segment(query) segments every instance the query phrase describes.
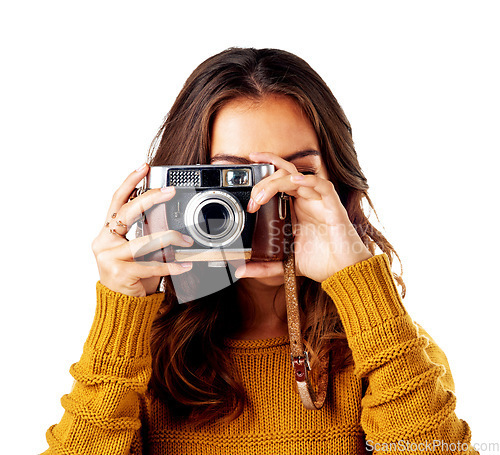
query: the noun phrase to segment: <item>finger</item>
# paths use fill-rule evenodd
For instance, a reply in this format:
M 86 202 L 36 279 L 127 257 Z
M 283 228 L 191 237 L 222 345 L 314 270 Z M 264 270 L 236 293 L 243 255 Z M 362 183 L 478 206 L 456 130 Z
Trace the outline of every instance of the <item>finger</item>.
M 128 230 L 128 226 L 119 219 L 117 219 L 118 215 L 116 212 L 111 215 L 111 219 L 105 223 L 104 228 L 107 232 L 116 236 L 124 238 Z
M 263 179 L 257 183 L 254 187 L 265 187 L 268 182 L 287 176 L 291 175 L 290 172 L 284 169 L 278 169 L 278 170 Z
M 260 194 L 261 190 L 266 187 L 269 183 L 277 179 L 282 178 L 291 174 L 285 169 L 279 169 L 273 173 L 269 176 L 263 179 L 258 183 L 256 183 L 252 189 L 252 194 Z M 257 206 L 255 206 L 255 201 L 250 200 L 247 206 L 247 211 L 251 212 L 251 211 L 255 210 L 259 210 Z
M 278 192 L 284 192 L 295 197 L 300 196 L 308 199 L 319 200 L 323 197 L 313 188 L 309 188 L 309 190 L 303 192 L 301 196 L 298 191 L 301 185 L 300 183 L 296 183 L 291 180 L 292 175 L 290 174 L 284 177 L 270 181 L 266 185 L 256 186 L 252 189 L 250 200 L 247 207 L 247 211 L 251 213 L 258 210 L 258 208 L 266 203 Z M 316 178 L 316 176 L 310 176 Z
M 256 184 L 253 188 L 253 193 L 255 194 L 259 194 L 262 188 L 264 188 L 272 181 L 281 178 L 285 176 L 289 176 L 290 174 L 287 170 L 283 169 L 280 169 L 275 172 L 269 176 L 265 178 Z M 251 203 L 247 206 L 251 207 Z
M 312 188 L 316 192 L 328 203 L 342 204 L 339 197 L 332 182 L 329 180 L 313 175 L 305 175 L 299 174 L 297 175 L 290 176 L 290 180 L 299 184 L 304 187 Z
M 123 236 L 118 233 L 114 234 L 111 232 L 109 226 L 105 226 L 101 230 L 97 236 L 92 242 L 92 251 L 96 257 L 102 253 L 111 250 L 116 247 L 120 245 L 128 243 L 128 240 Z
M 281 262 L 249 262 L 239 267 L 235 271 L 235 276 L 238 278 L 267 278 L 279 276 L 283 276 L 284 272 L 283 263 Z
M 184 247 L 189 247 L 194 243 L 192 238 L 177 231 L 170 230 L 168 231 L 160 231 L 147 236 L 139 237 L 128 242 L 122 244 L 114 248 L 111 253 L 113 259 L 126 260 L 132 260 L 152 252 L 166 247 L 172 245 Z
M 305 187 L 303 186 L 299 186 L 296 191 L 297 195 L 305 199 L 312 200 L 321 200 L 322 196 L 316 191 L 312 188 Z
M 113 213 L 117 213 L 122 206 L 128 201 L 128 199 L 132 192 L 143 178 L 145 177 L 149 169 L 149 165 L 145 164 L 139 168 L 131 173 L 124 181 L 121 185 L 115 192 L 112 198 L 110 206 L 107 213 L 106 220 L 110 219 Z
M 176 262 L 167 263 L 152 261 L 147 262 L 137 262 L 131 263 L 126 267 L 130 267 L 129 272 L 139 279 L 144 279 L 152 277 L 159 277 L 171 275 L 179 275 L 192 269 L 192 263 L 190 262 L 174 263 Z
M 111 220 L 109 220 L 109 229 L 115 229 L 119 234 L 123 235 L 127 233 L 129 227 L 140 218 L 148 210 L 155 205 L 172 199 L 176 192 L 175 187 L 170 186 L 149 190 L 132 200 L 124 204 L 116 214 L 111 215 Z
M 277 169 L 283 169 L 287 171 L 292 174 L 296 173 L 298 172 L 294 164 L 272 153 L 264 152 L 254 152 L 249 155 L 250 159 L 257 162 L 264 163 L 269 163 L 274 164 Z
M 172 199 L 175 194 L 175 187 L 164 187 L 160 189 L 152 189 L 123 205 L 121 210 L 117 213 L 116 212 L 111 215 L 111 219 L 106 222 L 98 237 L 94 240 L 93 247 L 94 254 L 98 254 L 104 250 L 108 250 L 114 247 L 128 243 L 128 241 L 125 236 L 134 222 L 141 217 L 143 213 L 154 205 Z

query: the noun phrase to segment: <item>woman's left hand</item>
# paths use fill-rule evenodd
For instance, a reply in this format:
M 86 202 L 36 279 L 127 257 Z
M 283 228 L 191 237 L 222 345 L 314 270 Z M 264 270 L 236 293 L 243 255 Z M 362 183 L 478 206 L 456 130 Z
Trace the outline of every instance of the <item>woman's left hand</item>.
M 332 182 L 315 175 L 304 175 L 299 173 L 293 164 L 271 153 L 254 153 L 249 156 L 254 161 L 274 164 L 277 170 L 270 176 L 257 183 L 253 188 L 247 209 L 250 213 L 255 212 L 276 194 L 282 192 L 294 197 L 292 209 L 296 274 L 305 276 L 319 282 L 324 280 L 345 267 L 370 258 L 372 255 L 362 241 L 349 219 L 347 212 L 341 202 Z M 236 269 L 237 278 L 266 278 L 283 274 L 283 264 L 274 262 L 250 262 Z

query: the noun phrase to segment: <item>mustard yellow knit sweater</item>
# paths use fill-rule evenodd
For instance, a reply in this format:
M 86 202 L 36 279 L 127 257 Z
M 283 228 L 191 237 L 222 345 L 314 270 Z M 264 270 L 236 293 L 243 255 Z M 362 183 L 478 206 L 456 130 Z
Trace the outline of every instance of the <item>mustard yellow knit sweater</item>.
M 323 282 L 322 287 L 332 298 L 340 314 L 356 364 L 331 375 L 327 400 L 322 410 L 305 410 L 297 393 L 292 373 L 288 337 L 259 340 L 225 340 L 232 365 L 243 380 L 249 403 L 241 416 L 229 424 L 216 424 L 198 431 L 179 423 L 162 403 L 148 398 L 146 388 L 151 372 L 151 355 L 148 341 L 152 323 L 162 301 L 163 294 L 135 298 L 110 291 L 98 282 L 96 314 L 80 360 L 71 366 L 70 371 L 75 380 L 72 390 L 60 399 L 65 412 L 60 422 L 47 430 L 46 436 L 49 446 L 45 454 L 91 455 L 146 454 L 154 455 L 179 454 L 358 454 L 374 448 L 377 453 L 415 452 L 454 453 L 445 444 L 460 443 L 463 450 L 471 437 L 467 423 L 456 416 L 454 386 L 445 355 L 424 330 L 413 322 L 404 307 L 395 285 L 387 255 L 381 254 L 337 272 Z

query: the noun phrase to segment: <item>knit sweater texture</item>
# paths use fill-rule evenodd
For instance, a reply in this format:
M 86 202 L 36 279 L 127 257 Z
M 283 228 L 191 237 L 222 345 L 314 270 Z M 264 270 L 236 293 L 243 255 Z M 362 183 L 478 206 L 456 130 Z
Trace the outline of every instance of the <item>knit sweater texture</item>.
M 319 410 L 305 410 L 297 393 L 291 366 L 289 336 L 262 340 L 242 340 L 226 339 L 225 344 L 233 372 L 241 378 L 247 395 L 247 403 L 242 414 L 234 421 L 223 424 L 216 421 L 199 430 L 175 418 L 163 402 L 151 398 L 146 390 L 151 374 L 151 353 L 149 343 L 151 326 L 163 299 L 162 293 L 139 298 L 113 292 L 98 282 L 96 314 L 80 360 L 71 366 L 70 371 L 75 380 L 71 391 L 60 399 L 65 411 L 60 422 L 50 427 L 45 434 L 49 447 L 43 454 L 91 455 L 240 454 L 362 454 L 373 448 L 375 453 L 396 453 L 402 450 L 417 453 L 452 453 L 443 443 L 469 445 L 467 453 L 476 453 L 470 445 L 471 434 L 468 424 L 456 417 L 454 385 L 446 357 L 433 340 L 408 314 L 397 291 L 387 254 L 380 254 L 341 270 L 322 282 L 322 287 L 332 299 L 340 315 L 354 359 L 354 365 L 331 373 L 325 406 Z

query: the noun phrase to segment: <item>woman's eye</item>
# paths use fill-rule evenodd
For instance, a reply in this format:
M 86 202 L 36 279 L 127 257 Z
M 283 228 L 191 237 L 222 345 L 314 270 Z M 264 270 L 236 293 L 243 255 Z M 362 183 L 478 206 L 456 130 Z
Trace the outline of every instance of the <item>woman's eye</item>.
M 316 175 L 316 171 L 313 169 L 297 169 L 299 173 L 306 175 Z

